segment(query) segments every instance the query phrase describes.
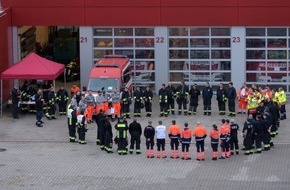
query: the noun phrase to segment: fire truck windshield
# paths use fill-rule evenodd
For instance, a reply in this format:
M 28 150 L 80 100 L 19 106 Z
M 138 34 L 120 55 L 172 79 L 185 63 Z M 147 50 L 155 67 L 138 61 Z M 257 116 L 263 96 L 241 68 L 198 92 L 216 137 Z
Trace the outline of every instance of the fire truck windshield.
M 118 88 L 118 79 L 116 78 L 90 78 L 89 81 L 87 90 L 95 91 L 95 92 L 99 91 L 104 87 L 106 91 L 108 91 L 109 92 L 114 90 L 114 88 Z

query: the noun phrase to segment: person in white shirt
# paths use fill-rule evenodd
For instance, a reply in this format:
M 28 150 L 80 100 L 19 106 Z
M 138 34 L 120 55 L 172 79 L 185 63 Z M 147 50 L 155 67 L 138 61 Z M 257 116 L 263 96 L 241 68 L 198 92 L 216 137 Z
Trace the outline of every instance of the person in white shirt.
M 167 156 L 166 157 L 165 144 L 166 130 L 166 126 L 162 125 L 162 121 L 158 121 L 158 127 L 157 125 L 155 129 L 157 141 L 157 158 L 160 158 L 162 154 L 162 158 L 166 158 Z M 162 152 L 161 150 L 162 148 Z

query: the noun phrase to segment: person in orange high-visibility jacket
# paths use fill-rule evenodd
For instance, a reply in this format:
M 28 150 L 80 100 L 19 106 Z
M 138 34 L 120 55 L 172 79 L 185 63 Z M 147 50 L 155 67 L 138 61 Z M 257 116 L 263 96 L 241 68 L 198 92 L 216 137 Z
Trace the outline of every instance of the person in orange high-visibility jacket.
M 207 134 L 205 127 L 202 124 L 201 126 L 201 122 L 197 122 L 197 126 L 194 129 L 192 135 L 195 136 L 197 151 L 197 159 L 198 161 L 203 160 L 205 160 L 204 145 L 204 139 L 206 138 Z
M 210 132 L 211 143 L 212 151 L 212 160 L 217 160 L 218 156 L 218 151 L 219 137 L 219 133 L 217 125 L 213 124 L 213 128 Z
M 181 132 L 180 128 L 177 124 L 176 126 L 176 121 L 174 120 L 172 120 L 172 125 L 170 126 L 168 134 L 170 139 L 171 150 L 171 154 L 170 158 L 179 158 L 179 153 L 178 148 L 179 144 L 179 140 Z
M 191 137 L 192 133 L 190 129 L 188 127 L 188 123 L 184 123 L 184 128 L 181 132 L 181 136 L 182 150 L 182 156 L 181 158 L 186 160 L 190 160 L 191 159 L 189 155 L 189 148 L 191 141 Z
M 120 102 L 121 100 L 121 96 L 116 87 L 114 90 L 114 91 L 111 96 L 112 100 L 112 106 L 111 110 L 113 109 L 112 113 L 111 111 L 112 119 L 113 119 L 117 117 L 119 118 L 121 113 L 121 106 Z
M 247 98 L 249 93 L 249 91 L 246 85 L 246 83 L 244 83 L 240 89 L 239 89 L 237 94 L 237 98 L 239 102 L 238 107 L 238 114 L 245 113 L 246 113 L 247 108 L 247 104 L 248 100 Z
M 89 93 L 85 98 L 85 102 L 87 106 L 87 122 L 90 123 L 92 122 L 92 118 L 94 110 L 96 104 L 95 102 L 95 98 L 92 94 L 92 91 L 89 91 Z
M 219 158 L 222 159 L 229 158 L 231 154 L 230 153 L 229 143 L 230 139 L 230 129 L 231 129 L 229 124 L 229 120 L 222 119 L 222 125 L 220 127 L 220 138 L 221 142 L 222 156 Z

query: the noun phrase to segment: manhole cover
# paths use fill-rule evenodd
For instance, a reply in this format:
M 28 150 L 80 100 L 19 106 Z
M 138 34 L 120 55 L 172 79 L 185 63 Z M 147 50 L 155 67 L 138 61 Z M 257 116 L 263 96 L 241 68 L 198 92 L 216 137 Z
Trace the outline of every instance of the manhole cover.
M 8 149 L 0 148 L 0 152 L 3 152 L 7 150 Z

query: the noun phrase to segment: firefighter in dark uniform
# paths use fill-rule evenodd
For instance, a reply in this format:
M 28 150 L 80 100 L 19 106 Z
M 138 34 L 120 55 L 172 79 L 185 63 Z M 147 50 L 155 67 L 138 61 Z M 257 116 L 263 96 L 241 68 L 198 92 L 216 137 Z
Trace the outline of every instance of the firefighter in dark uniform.
M 101 150 L 105 150 L 105 125 L 107 121 L 107 115 L 105 114 L 103 114 L 103 116 L 99 118 L 97 125 L 98 127 L 97 131 L 98 135 L 100 148 Z
M 104 130 L 105 130 L 104 132 L 105 136 L 104 143 L 105 149 L 107 153 L 112 153 L 112 144 L 113 140 L 111 139 L 113 139 L 112 126 L 110 122 L 109 123 L 109 118 L 107 115 L 104 125 Z
M 21 101 L 29 101 L 29 98 L 27 88 L 23 87 L 22 86 L 21 95 Z M 28 105 L 26 104 L 22 104 L 21 107 L 21 113 L 25 114 L 26 113 L 28 112 Z
M 216 94 L 216 98 L 218 102 L 219 115 L 225 115 L 226 113 L 226 109 L 225 104 L 227 100 L 227 92 L 225 88 L 224 88 L 222 83 L 220 83 L 220 85 L 218 89 L 217 90 Z
M 254 123 L 254 127 L 253 132 L 255 145 L 256 151 L 255 153 L 261 153 L 262 149 L 262 145 L 261 144 L 263 132 L 263 128 L 264 122 L 263 124 L 261 115 L 257 115 L 256 118 L 257 121 Z
M 58 103 L 59 110 L 59 114 L 62 115 L 66 115 L 66 111 L 67 103 L 69 98 L 67 90 L 65 90 L 63 85 L 61 85 L 61 86 L 57 93 L 56 99 Z
M 236 89 L 233 87 L 233 83 L 231 81 L 229 84 L 229 87 L 227 91 L 228 106 L 229 108 L 229 115 L 227 116 L 234 117 L 236 115 L 235 110 L 235 105 L 236 107 L 235 101 L 237 97 Z
M 200 99 L 200 94 L 201 94 L 199 89 L 197 88 L 197 84 L 194 84 L 194 85 L 189 92 L 190 102 L 188 113 L 189 115 L 194 114 L 192 115 L 196 115 L 198 105 L 199 97 Z
M 43 86 L 42 84 L 43 96 L 45 105 L 44 110 L 46 112 L 48 112 L 49 109 L 48 104 L 48 94 L 50 90 L 51 86 L 52 87 L 51 83 L 48 82 L 50 81 L 45 80 Z
M 31 85 L 28 89 L 27 93 L 30 101 L 35 102 L 35 95 L 37 94 L 37 90 L 33 87 Z M 30 104 L 28 105 L 29 109 L 29 113 L 36 113 L 35 104 Z
M 243 136 L 244 140 L 243 144 L 245 148 L 244 149 L 244 153 L 245 155 L 249 155 L 253 153 L 252 146 L 253 148 L 253 140 L 252 135 L 254 126 L 253 125 L 251 122 L 251 118 L 250 120 L 249 118 L 245 121 L 243 131 Z
M 279 108 L 279 107 L 274 104 L 272 100 L 268 99 L 267 102 L 268 100 L 268 105 L 269 111 L 272 117 L 271 125 L 272 125 L 270 134 L 273 139 L 278 133 L 278 121 L 280 117 Z
M 70 142 L 75 142 L 76 138 L 76 130 L 77 118 L 76 109 L 74 105 L 69 105 L 68 108 L 67 116 L 68 118 L 68 122 L 69 136 Z
M 169 82 L 167 87 L 166 88 L 166 89 L 168 93 L 168 115 L 171 112 L 172 115 L 175 115 L 175 102 L 176 90 L 174 86 L 173 86 L 171 82 Z
M 211 101 L 213 93 L 213 91 L 211 87 L 210 87 L 208 82 L 207 82 L 205 87 L 203 88 L 202 93 L 203 100 L 204 110 L 204 115 L 211 115 Z
M 152 113 L 152 104 L 153 96 L 153 92 L 151 91 L 149 86 L 147 86 L 146 89 L 143 94 L 144 97 L 143 97 L 145 104 L 146 117 L 151 117 Z
M 136 89 L 133 94 L 134 102 L 134 117 L 141 117 L 141 110 L 142 108 L 141 104 L 143 104 L 143 93 L 140 91 L 140 87 L 136 87 Z
M 178 86 L 176 90 L 176 99 L 178 106 L 178 115 L 181 115 L 182 111 L 182 106 L 183 108 L 184 115 L 187 115 L 187 107 L 189 91 L 187 86 L 185 84 L 183 80 L 181 83 L 182 84 Z
M 56 101 L 54 89 L 55 88 L 51 87 L 49 92 L 48 95 L 48 101 L 49 109 L 47 114 L 46 115 L 46 116 L 49 120 L 54 119 L 56 119 L 55 114 L 56 105 L 55 107 Z
M 154 158 L 154 142 L 155 130 L 153 126 L 152 125 L 152 121 L 148 121 L 148 126 L 146 126 L 144 130 L 144 134 L 146 141 L 146 154 L 147 158 Z
M 127 147 L 127 132 L 128 128 L 127 123 L 123 118 L 124 117 L 120 117 L 119 121 L 118 122 L 115 126 L 116 132 L 116 141 L 118 145 L 118 153 L 119 155 L 123 155 L 127 154 L 126 145 Z
M 160 114 L 159 116 L 161 117 L 166 116 L 167 118 L 168 114 L 168 92 L 165 87 L 165 84 L 162 84 L 162 88 L 159 91 L 159 98 L 160 110 Z
M 87 126 L 86 119 L 84 115 L 84 112 L 81 112 L 80 115 L 77 116 L 77 129 L 79 130 L 77 130 L 79 138 L 79 144 L 86 144 L 85 138 L 85 134 L 87 131 Z
M 95 120 L 95 121 L 97 125 L 97 133 L 96 144 L 99 145 L 100 143 L 100 135 L 101 131 L 100 133 L 101 127 L 100 128 L 101 123 L 102 122 L 100 122 L 104 116 L 104 114 L 103 110 L 99 110 L 101 111 L 96 115 Z
M 128 93 L 128 88 L 124 88 L 126 89 L 122 92 L 121 101 L 122 99 L 122 110 L 124 118 L 130 118 L 130 111 L 131 97 L 129 91 Z
M 38 92 L 35 96 L 35 102 L 36 106 L 35 104 L 36 110 L 36 126 L 38 127 L 42 127 L 43 121 L 42 122 L 43 112 L 43 104 L 44 100 L 42 95 L 42 91 L 40 90 L 38 90 Z
M 231 122 L 230 125 L 231 128 L 230 133 L 230 147 L 231 155 L 234 155 L 234 148 L 236 153 L 238 156 L 239 152 L 238 137 L 239 125 L 235 123 L 233 119 L 231 119 L 230 122 Z
M 262 121 L 264 124 L 262 130 L 262 135 L 261 139 L 264 145 L 264 150 L 266 151 L 270 150 L 271 144 L 274 145 L 272 139 L 271 140 L 271 135 L 269 131 L 273 126 L 273 118 L 270 112 L 269 111 L 269 107 L 266 107 L 264 113 L 262 117 Z
M 141 141 L 140 138 L 142 133 L 142 129 L 140 123 L 139 124 L 135 118 L 131 124 L 130 122 L 129 128 L 129 132 L 131 136 L 130 151 L 129 149 L 130 154 L 132 154 L 134 150 L 134 144 L 136 144 L 136 154 L 141 154 L 140 145 Z

